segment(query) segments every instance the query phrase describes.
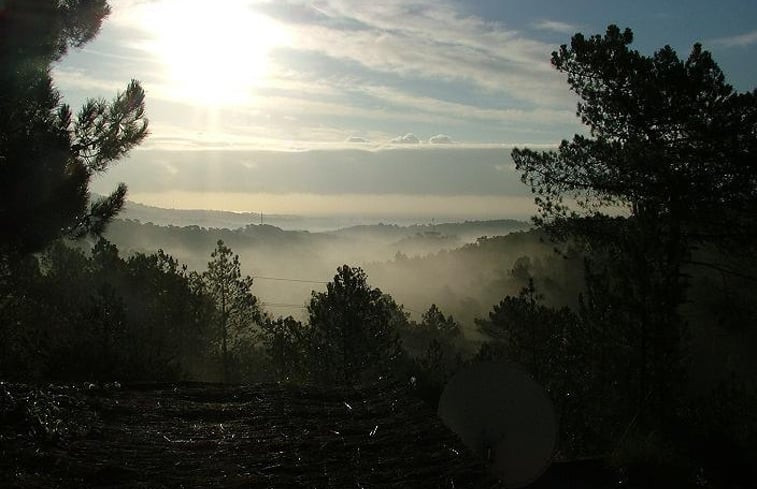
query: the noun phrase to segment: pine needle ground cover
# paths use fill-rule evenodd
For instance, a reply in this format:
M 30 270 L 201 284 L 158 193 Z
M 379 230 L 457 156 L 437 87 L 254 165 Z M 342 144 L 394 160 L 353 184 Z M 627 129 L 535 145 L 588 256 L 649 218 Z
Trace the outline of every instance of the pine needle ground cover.
M 383 384 L 349 390 L 286 386 L 274 384 L 242 386 L 207 384 L 84 385 L 35 387 L 21 384 L 0 384 L 0 477 L 3 487 L 266 487 L 434 487 L 477 488 L 493 486 L 482 464 L 474 460 L 453 434 L 445 429 L 427 406 L 409 394 L 408 386 Z

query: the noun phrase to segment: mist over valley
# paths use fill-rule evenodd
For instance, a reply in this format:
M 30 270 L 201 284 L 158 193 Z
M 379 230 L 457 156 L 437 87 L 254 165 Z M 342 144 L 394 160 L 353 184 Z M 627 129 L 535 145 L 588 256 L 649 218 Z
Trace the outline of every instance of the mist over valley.
M 757 91 L 757 2 L 606 2 L 580 4 L 454 0 L 282 0 L 0 0 L 0 479 L 2 487 L 220 487 L 608 488 L 757 488 Z
M 475 339 L 479 336 L 472 319 L 483 316 L 506 294 L 515 294 L 526 284 L 527 276 L 515 277 L 512 272 L 514 266 L 533 270 L 546 268 L 546 262 L 559 264 L 552 246 L 527 222 L 507 219 L 474 221 L 413 223 L 409 218 L 368 219 L 359 217 L 329 216 L 314 217 L 263 215 L 264 224 L 260 224 L 260 214 L 216 211 L 163 209 L 129 202 L 120 216 L 109 227 L 105 236 L 118 247 L 123 255 L 162 249 L 192 270 L 204 270 L 219 239 L 240 256 L 243 273 L 254 277 L 253 290 L 272 316 L 291 315 L 302 320 L 306 312 L 304 307 L 313 290 L 322 291 L 339 266 L 346 264 L 364 268 L 371 284 L 389 294 L 416 320 L 433 303 L 460 321 L 467 336 Z M 558 290 L 557 280 L 538 280 L 545 283 L 549 300 L 562 304 L 576 298 Z M 566 274 L 563 266 L 549 274 Z

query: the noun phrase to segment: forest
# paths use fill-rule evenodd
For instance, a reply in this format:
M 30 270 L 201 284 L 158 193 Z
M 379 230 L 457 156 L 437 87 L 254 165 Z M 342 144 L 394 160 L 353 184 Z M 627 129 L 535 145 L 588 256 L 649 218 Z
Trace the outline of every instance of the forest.
M 10 386 L 84 383 L 193 382 L 311 386 L 369 386 L 387 378 L 411 388 L 433 411 L 448 380 L 471 363 L 495 359 L 517 363 L 547 391 L 560 422 L 556 461 L 599 459 L 633 487 L 749 487 L 757 481 L 757 362 L 757 262 L 754 248 L 757 235 L 757 91 L 736 93 L 709 53 L 697 44 L 683 60 L 668 46 L 647 57 L 632 49 L 633 33 L 611 25 L 603 35 L 576 35 L 553 54 L 552 63 L 579 97 L 578 114 L 589 131 L 562 142 L 556 150 L 514 149 L 512 156 L 524 184 L 531 188 L 539 211 L 532 225 L 510 221 L 435 225 L 430 227 L 370 226 L 311 233 L 252 223 L 233 229 L 193 226 L 168 226 L 117 218 L 126 201 L 125 184 L 104 197 L 90 193 L 91 181 L 148 137 L 144 90 L 133 80 L 112 101 L 90 100 L 76 113 L 63 103 L 51 77 L 50 64 L 93 38 L 107 12 L 106 2 L 46 2 L 45 22 L 12 15 L 24 9 L 13 1 L 10 13 L 0 17 L 0 67 L 0 104 L 0 421 L 27 419 Z M 265 283 L 265 277 L 308 279 L 299 290 Z M 281 304 L 293 310 L 281 315 Z

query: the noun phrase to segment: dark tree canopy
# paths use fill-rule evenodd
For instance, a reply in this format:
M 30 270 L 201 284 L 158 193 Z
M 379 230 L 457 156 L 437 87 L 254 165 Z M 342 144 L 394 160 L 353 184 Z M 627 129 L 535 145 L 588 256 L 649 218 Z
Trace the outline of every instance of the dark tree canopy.
M 571 89 L 581 98 L 576 111 L 589 132 L 561 142 L 557 151 L 513 150 L 512 156 L 524 182 L 532 187 L 540 213 L 537 221 L 558 238 L 576 238 L 569 243 L 582 245 L 586 260 L 586 282 L 578 325 L 585 333 L 566 342 L 571 356 L 586 362 L 586 396 L 597 396 L 615 429 L 631 426 L 638 433 L 663 433 L 677 422 L 684 406 L 687 369 L 689 358 L 688 323 L 684 315 L 693 264 L 720 268 L 718 264 L 701 262 L 704 253 L 746 255 L 757 235 L 757 91 L 738 93 L 730 86 L 709 53 L 696 43 L 686 59 L 680 59 L 668 45 L 648 57 L 631 48 L 633 32 L 610 25 L 605 34 L 586 37 L 579 33 L 552 55 L 552 65 L 566 76 Z M 538 317 L 528 296 L 504 301 L 489 319 L 492 324 L 504 313 L 503 317 Z M 509 325 L 507 339 L 520 349 L 524 344 Z
M 598 35 L 586 38 L 580 33 L 573 37 L 570 46 L 564 45 L 552 55 L 552 65 L 566 75 L 572 89 L 580 98 L 577 114 L 589 129 L 589 136 L 577 135 L 570 141 L 563 141 L 557 151 L 538 152 L 525 149 L 514 149 L 513 158 L 526 183 L 537 193 L 542 221 L 555 223 L 570 217 L 590 217 L 603 214 L 607 205 L 619 205 L 633 216 L 652 216 L 672 228 L 664 231 L 697 240 L 748 239 L 754 236 L 757 204 L 757 91 L 737 93 L 725 81 L 724 75 L 709 53 L 696 43 L 687 59 L 681 60 L 669 45 L 649 57 L 629 48 L 633 40 L 632 32 L 611 25 L 604 36 Z
M 363 270 L 345 265 L 338 269 L 333 281 L 327 284 L 327 292 L 313 293 L 308 309 L 309 317 L 309 355 L 312 361 L 312 374 L 317 380 L 352 384 L 358 382 L 367 374 L 386 375 L 390 364 L 400 356 L 400 345 L 394 322 L 399 306 L 379 289 L 371 287 Z
M 7 380 L 29 381 L 72 380 L 176 380 L 190 376 L 213 379 L 219 378 L 215 351 L 210 347 L 214 337 L 208 327 L 215 311 L 207 296 L 191 286 L 188 272 L 175 259 L 161 251 L 149 255 L 137 253 L 127 259 L 121 258 L 115 245 L 101 238 L 88 254 L 59 240 L 54 242 L 36 257 L 26 256 L 20 261 L 28 266 L 18 273 L 12 289 L 4 290 L 0 306 L 0 377 Z
M 438 308 L 436 304 L 432 304 L 427 311 L 423 313 L 421 327 L 428 331 L 449 339 L 461 335 L 460 326 L 451 315 L 445 316 L 442 311 Z
M 79 237 L 89 233 L 98 234 L 123 205 L 126 193 L 126 185 L 120 184 L 110 196 L 90 200 L 89 184 L 92 177 L 102 172 L 147 136 L 147 122 L 144 111 L 144 91 L 134 79 L 113 101 L 88 100 L 75 117 L 70 107 L 63 103 L 51 77 L 51 64 L 61 58 L 70 47 L 80 47 L 96 35 L 109 9 L 105 0 L 12 0 L 1 3 L 0 12 L 0 256 L 37 251 L 58 237 Z
M 242 276 L 240 259 L 222 240 L 218 240 L 216 248 L 211 254 L 211 260 L 208 264 L 207 270 L 199 277 L 198 285 L 214 302 L 216 309 L 215 325 L 220 339 L 220 350 L 225 382 L 229 380 L 230 376 L 231 349 L 240 338 L 251 333 L 252 326 L 261 322 L 262 316 L 258 299 L 252 292 L 253 279 L 249 276 Z
M 486 319 L 477 319 L 476 323 L 484 334 L 490 337 L 494 343 L 493 349 L 509 360 L 519 363 L 537 379 L 547 385 L 546 378 L 558 371 L 564 371 L 566 367 L 564 347 L 567 330 L 573 329 L 576 322 L 575 315 L 567 308 L 557 309 L 548 307 L 543 304 L 543 297 L 537 291 L 532 280 L 529 280 L 528 286 L 522 289 L 517 297 L 509 295 L 493 307 Z
M 307 353 L 307 330 L 300 321 L 296 320 L 291 316 L 274 319 L 268 318 L 262 323 L 263 335 L 263 347 L 269 358 L 272 371 L 274 378 L 286 381 L 301 381 L 308 378 Z

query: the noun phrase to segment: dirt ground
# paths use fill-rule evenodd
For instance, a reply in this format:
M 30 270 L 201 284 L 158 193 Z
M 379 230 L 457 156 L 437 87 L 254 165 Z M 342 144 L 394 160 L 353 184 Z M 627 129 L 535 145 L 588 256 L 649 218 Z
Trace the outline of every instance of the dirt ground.
M 453 435 L 443 427 L 426 405 L 409 394 L 407 386 L 382 384 L 357 390 L 330 389 L 268 385 L 235 386 L 208 384 L 188 384 L 37 386 L 0 383 L 0 488 L 108 487 L 113 488 L 141 487 L 264 488 L 373 488 L 396 487 L 421 488 L 480 488 L 494 486 L 481 463 L 471 458 Z

